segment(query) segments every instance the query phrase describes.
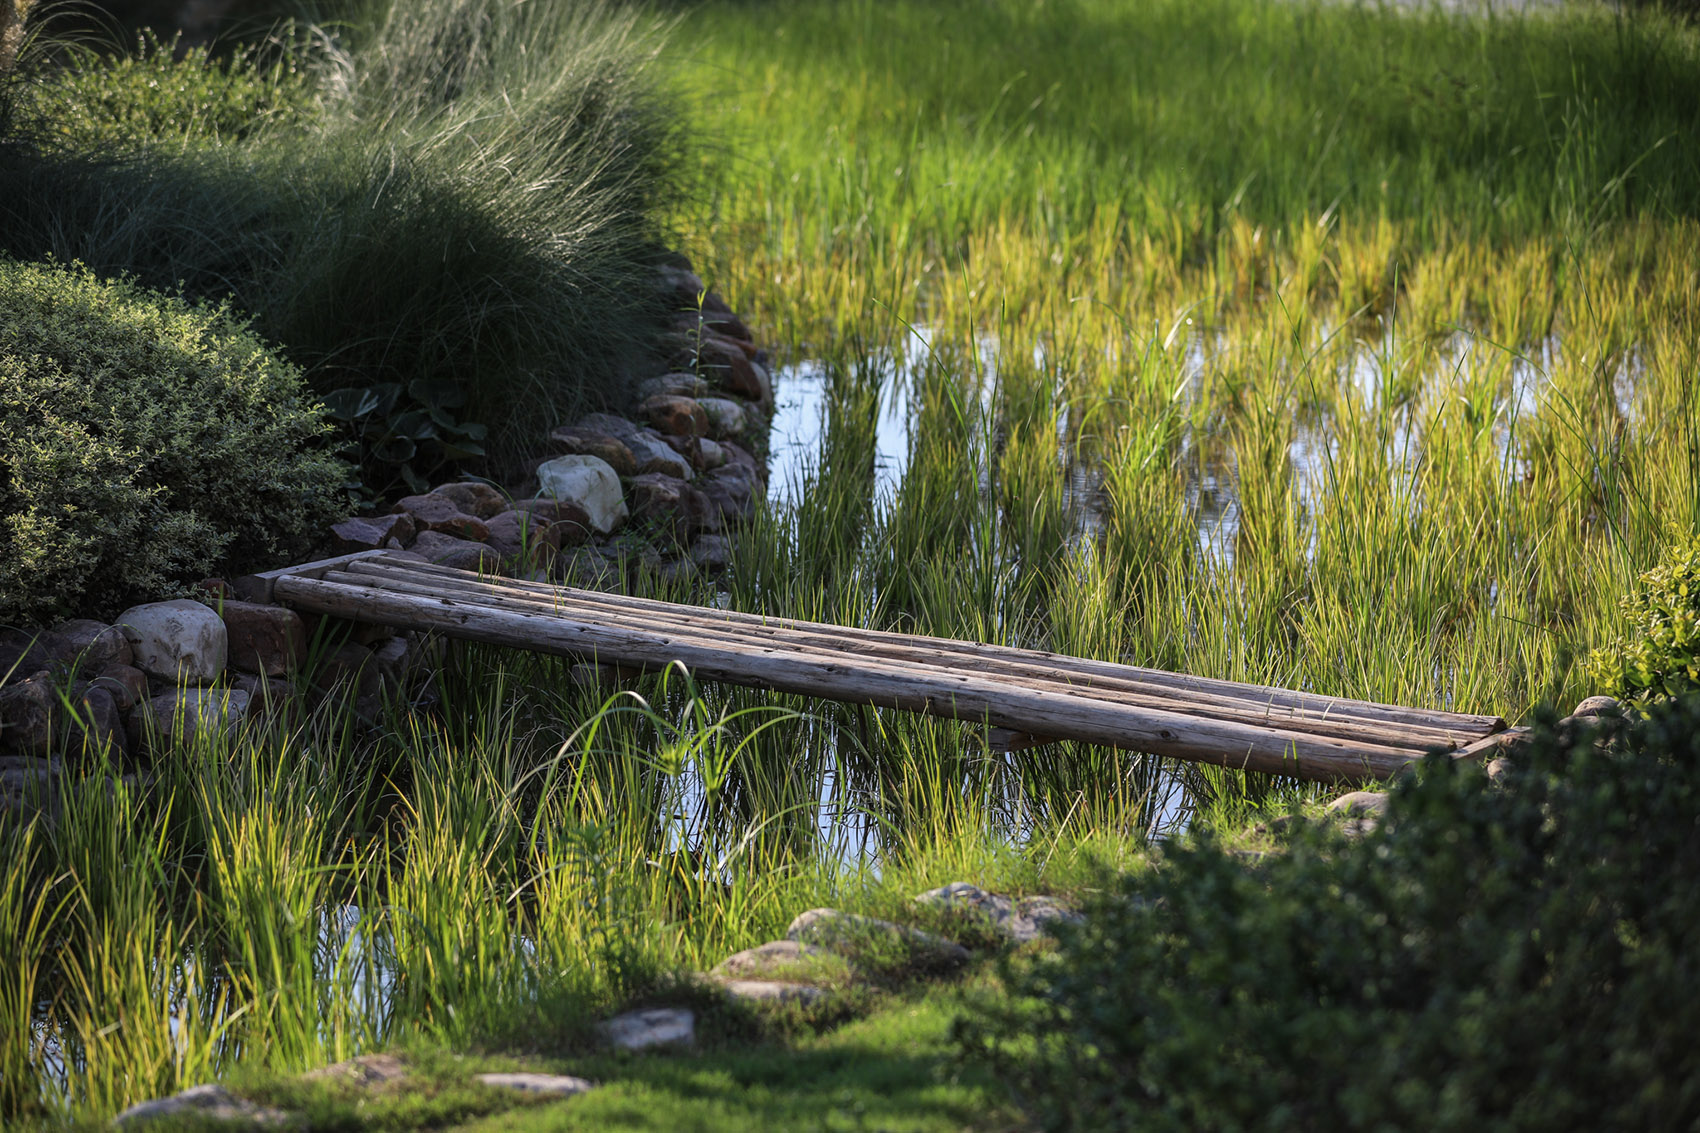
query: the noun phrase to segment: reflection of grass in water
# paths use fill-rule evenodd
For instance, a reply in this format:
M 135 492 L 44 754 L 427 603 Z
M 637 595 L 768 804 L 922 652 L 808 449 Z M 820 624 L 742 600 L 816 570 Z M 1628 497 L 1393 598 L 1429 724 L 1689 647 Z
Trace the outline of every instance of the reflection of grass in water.
M 825 605 L 825 616 L 1039 646 L 1080 639 L 1085 652 L 1224 677 L 1520 718 L 1544 698 L 1572 702 L 1587 691 L 1572 658 L 1610 632 L 1622 584 L 1656 552 L 1665 522 L 1700 523 L 1700 431 L 1694 405 L 1700 196 L 1687 134 L 1700 36 L 1665 22 L 1580 10 L 1475 16 L 1311 5 L 1075 3 L 701 5 L 686 15 L 692 82 L 715 93 L 705 119 L 747 135 L 705 215 L 719 280 L 765 330 L 837 374 L 856 375 L 865 342 L 923 320 L 931 332 L 930 356 L 906 378 L 913 411 L 909 464 L 891 502 L 867 508 L 861 467 L 832 459 L 794 513 L 795 559 L 738 600 L 780 612 Z M 1232 496 L 1229 556 L 1199 555 L 1197 485 L 1214 481 Z M 865 431 L 865 392 L 848 380 L 829 393 L 828 448 Z M 1098 530 L 1083 540 L 1067 478 L 1085 471 Z M 1091 790 L 1077 758 L 1056 758 L 1055 781 Z M 839 516 L 852 516 L 856 539 L 823 540 Z M 978 360 L 986 336 L 999 345 L 993 376 Z M 822 577 L 860 580 L 835 602 Z
M 607 701 L 574 685 L 564 662 L 471 650 L 452 655 L 436 709 L 392 716 L 382 737 L 356 743 L 345 730 L 343 706 L 330 703 L 300 725 L 256 727 L 238 739 L 205 739 L 156 759 L 149 780 L 107 790 L 102 766 L 72 776 L 57 827 L 1 828 L 0 920 L 9 975 L 1 993 L 8 1119 L 27 1115 L 37 1097 L 90 1118 L 231 1070 L 288 1074 L 403 1039 L 461 1048 L 472 1041 L 587 1050 L 590 1021 L 668 991 L 679 969 L 707 969 L 729 953 L 776 937 L 799 910 L 834 904 L 940 931 L 960 930 L 943 911 L 914 907 L 914 892 L 966 876 L 1027 892 L 1045 875 L 1058 887 L 1116 844 L 1043 836 L 1028 854 L 1009 848 L 1011 783 L 949 780 L 966 763 L 960 731 L 844 711 L 839 734 L 877 737 L 878 764 L 847 739 L 836 779 L 830 756 L 806 751 L 819 722 L 769 708 L 753 693 L 699 689 L 676 673 L 641 680 L 637 692 Z M 824 836 L 836 807 L 863 808 L 877 821 L 884 850 L 878 875 L 837 859 Z M 842 1019 L 844 1003 L 785 1024 L 800 1035 Z M 910 977 L 886 965 L 880 995 L 901 993 Z

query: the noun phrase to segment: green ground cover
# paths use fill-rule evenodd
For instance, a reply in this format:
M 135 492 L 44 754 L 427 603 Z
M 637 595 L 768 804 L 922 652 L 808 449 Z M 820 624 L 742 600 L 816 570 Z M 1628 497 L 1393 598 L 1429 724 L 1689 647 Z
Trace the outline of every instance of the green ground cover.
M 1034 646 L 1237 679 L 1518 718 L 1594 691 L 1580 660 L 1618 632 L 1618 598 L 1678 534 L 1700 525 L 1700 179 L 1691 108 L 1700 103 L 1700 34 L 1653 14 L 1618 17 L 1590 6 L 1476 15 L 1320 3 L 820 2 L 683 5 L 661 66 L 691 109 L 681 131 L 703 142 L 698 194 L 670 211 L 705 272 L 787 360 L 814 359 L 825 374 L 823 449 L 795 505 L 763 514 L 739 541 L 728 587 L 736 608 Z M 889 916 L 927 885 L 962 879 L 1017 892 L 1081 890 L 1099 865 L 1134 870 L 1174 801 L 1221 821 L 1307 792 L 1083 745 L 1049 745 L 999 760 L 971 728 L 726 690 L 642 684 L 654 713 L 624 712 L 567 742 L 602 703 L 553 663 L 472 652 L 426 701 L 360 740 L 332 707 L 305 723 L 170 756 L 147 791 L 91 791 L 56 831 L 8 832 L 0 890 L 4 1113 L 41 1109 L 96 1120 L 131 1102 L 232 1070 L 286 1076 L 364 1048 L 408 1041 L 447 1051 L 580 1042 L 589 1021 L 780 930 L 797 910 L 829 902 Z M 768 1054 L 727 1051 L 623 1068 L 611 1093 L 493 1122 L 569 1121 L 577 1111 L 750 1123 L 824 1104 L 825 1093 Z M 952 1107 L 1007 1104 L 979 1077 L 941 1087 L 929 1076 L 948 993 L 910 1022 L 901 1010 L 790 1046 L 832 1080 L 834 1051 L 874 1052 L 871 1067 L 841 1071 L 871 1124 L 951 1120 Z M 380 996 L 351 948 L 320 956 L 324 909 L 351 909 L 396 976 Z M 880 399 L 899 399 L 908 427 L 902 476 L 875 487 Z M 758 1117 L 726 1090 L 760 1080 L 774 1100 Z M 710 592 L 647 582 L 655 593 L 706 601 Z

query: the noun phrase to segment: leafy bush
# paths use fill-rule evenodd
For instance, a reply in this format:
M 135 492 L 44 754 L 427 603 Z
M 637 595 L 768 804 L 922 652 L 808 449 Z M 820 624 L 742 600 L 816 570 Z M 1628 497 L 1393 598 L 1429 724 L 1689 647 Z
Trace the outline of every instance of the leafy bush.
M 1622 609 L 1630 624 L 1630 632 L 1591 654 L 1587 673 L 1602 692 L 1623 699 L 1641 700 L 1682 695 L 1700 690 L 1700 533 L 1673 542 L 1653 569 L 1640 576 L 1638 589 L 1623 598 Z
M 0 261 L 0 618 L 10 621 L 77 613 L 112 613 L 133 602 L 167 595 L 218 568 L 238 571 L 277 566 L 308 549 L 316 533 L 347 510 L 346 467 L 325 450 L 328 428 L 303 396 L 300 378 L 225 308 L 197 306 L 123 282 L 103 283 L 88 270 Z
M 262 126 L 301 121 L 308 116 L 315 89 L 306 71 L 287 56 L 267 63 L 254 50 L 215 60 L 204 47 L 186 48 L 178 58 L 179 44 L 145 32 L 138 35 L 135 51 L 112 59 L 82 51 L 28 87 L 27 130 L 62 146 L 95 150 L 112 147 L 131 147 L 162 140 L 240 140 Z
M 960 1027 L 970 1051 L 995 1058 L 1048 1128 L 1185 1130 L 1298 1129 L 1689 1129 L 1700 1117 L 1700 889 L 1700 699 L 1664 705 L 1605 744 L 1543 729 L 1497 790 L 1476 764 L 1432 756 L 1419 775 L 1395 787 L 1382 828 L 1356 843 L 1332 824 L 1285 820 L 1282 852 L 1248 863 L 1204 835 L 1175 846 L 1146 878 L 1114 880 L 1079 928 L 1064 930 L 1060 951 L 1007 970 L 1019 1008 L 991 1009 Z
M 499 0 L 420 0 L 364 6 L 352 50 L 321 44 L 296 60 L 320 79 L 311 115 L 279 115 L 187 145 L 176 138 L 113 155 L 107 147 L 0 144 L 0 249 L 22 259 L 80 260 L 101 274 L 127 274 L 146 285 L 236 304 L 301 367 L 316 392 L 363 391 L 338 400 L 360 435 L 367 480 L 377 492 L 400 481 L 393 416 L 443 410 L 444 397 L 416 398 L 411 389 L 461 391 L 452 419 L 403 463 L 420 477 L 439 477 L 442 465 L 489 461 L 486 471 L 503 477 L 534 455 L 549 427 L 588 407 L 620 403 L 646 368 L 668 314 L 652 282 L 656 249 L 666 242 L 661 220 L 683 194 L 682 123 L 651 70 L 656 44 L 645 17 L 604 2 L 544 4 Z M 356 412 L 396 388 L 403 392 L 384 414 Z M 463 430 L 470 423 L 489 427 L 487 443 Z

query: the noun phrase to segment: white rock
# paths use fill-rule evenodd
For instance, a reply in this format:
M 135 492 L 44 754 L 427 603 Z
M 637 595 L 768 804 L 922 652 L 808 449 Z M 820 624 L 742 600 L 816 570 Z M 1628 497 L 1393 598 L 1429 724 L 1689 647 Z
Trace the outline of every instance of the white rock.
M 779 940 L 769 942 L 728 956 L 713 969 L 714 974 L 730 978 L 762 978 L 807 965 L 833 955 L 828 950 L 812 945 L 791 940 Z
M 612 533 L 627 517 L 628 510 L 622 493 L 618 476 L 607 462 L 597 457 L 586 455 L 567 455 L 544 462 L 537 470 L 542 495 L 576 504 L 586 512 L 593 529 L 602 534 Z
M 1343 813 L 1350 817 L 1379 817 L 1385 813 L 1390 796 L 1384 792 L 1354 791 L 1341 796 L 1330 802 L 1327 808 L 1329 812 Z
M 128 1108 L 113 1119 L 116 1126 L 193 1115 L 199 1118 L 250 1124 L 275 1125 L 289 1121 L 289 1115 L 280 1111 L 263 1108 L 235 1097 L 222 1087 L 215 1084 L 207 1084 L 186 1090 L 174 1096 L 143 1102 Z
M 915 900 L 919 903 L 969 910 L 988 919 L 996 930 L 1017 944 L 1024 944 L 1047 935 L 1046 926 L 1053 921 L 1079 922 L 1082 918 L 1050 897 L 1038 896 L 1016 900 L 1004 895 L 991 893 L 965 882 L 956 882 L 918 895 Z
M 728 398 L 704 397 L 697 399 L 709 421 L 710 436 L 717 439 L 741 435 L 747 427 L 747 415 L 741 404 Z
M 633 454 L 638 474 L 657 473 L 688 481 L 695 476 L 689 461 L 661 439 L 660 435 L 648 430 L 641 430 L 622 439 Z
M 493 1087 L 517 1090 L 523 1092 L 562 1096 L 571 1096 L 594 1088 L 594 1083 L 584 1079 L 570 1076 L 533 1073 L 484 1073 L 477 1076 L 480 1082 Z
M 115 622 L 131 645 L 134 665 L 151 675 L 167 680 L 203 683 L 217 679 L 225 669 L 228 652 L 228 637 L 224 622 L 215 611 L 197 601 L 179 599 L 136 606 L 124 611 Z
M 616 1048 L 637 1051 L 659 1046 L 688 1045 L 694 1042 L 694 1013 L 687 1009 L 675 1008 L 657 1008 L 624 1013 L 599 1025 L 599 1030 L 606 1041 Z

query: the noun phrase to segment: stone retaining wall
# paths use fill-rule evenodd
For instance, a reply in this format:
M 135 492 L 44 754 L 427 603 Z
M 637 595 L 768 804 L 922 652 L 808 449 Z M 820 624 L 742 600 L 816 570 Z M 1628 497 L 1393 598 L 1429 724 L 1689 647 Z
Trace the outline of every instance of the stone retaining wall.
M 553 428 L 527 482 L 504 488 L 486 482 L 458 481 L 400 500 L 382 513 L 350 516 L 327 532 L 326 555 L 384 548 L 425 561 L 466 569 L 599 589 L 621 589 L 645 572 L 670 581 L 715 574 L 728 566 L 730 534 L 753 513 L 765 491 L 764 449 L 774 401 L 767 357 L 742 321 L 686 266 L 661 267 L 658 283 L 680 310 L 664 347 L 669 366 L 639 383 L 633 419 L 598 412 Z M 311 640 L 347 639 L 327 655 L 313 658 L 311 695 L 348 695 L 358 716 L 375 720 L 385 687 L 396 687 L 423 653 L 420 639 L 365 625 L 322 636 L 316 619 L 273 604 L 256 579 L 204 580 L 199 599 L 176 599 L 132 607 L 110 624 L 80 618 L 39 633 L 0 629 L 0 810 L 50 804 L 62 766 L 55 754 L 137 756 L 210 727 L 229 728 L 252 714 L 295 707 Z

